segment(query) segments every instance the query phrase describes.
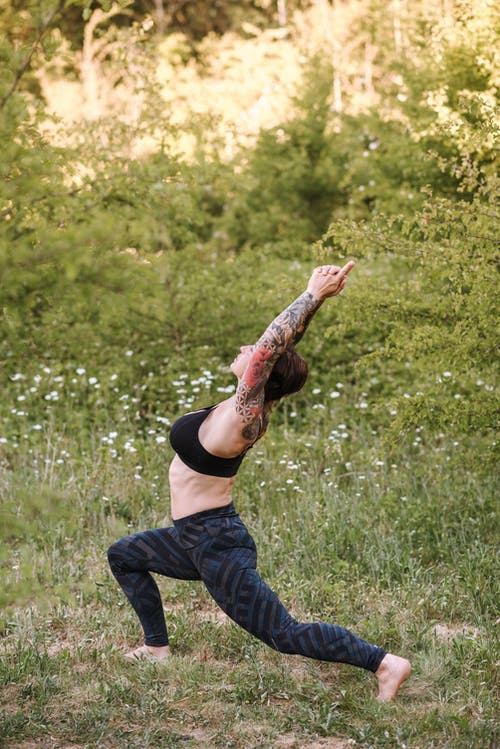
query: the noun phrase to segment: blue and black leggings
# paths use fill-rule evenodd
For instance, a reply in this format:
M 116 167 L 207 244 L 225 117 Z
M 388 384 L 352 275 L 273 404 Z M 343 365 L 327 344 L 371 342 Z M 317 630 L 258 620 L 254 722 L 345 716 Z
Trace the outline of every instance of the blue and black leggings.
M 375 672 L 383 659 L 385 651 L 362 640 L 343 627 L 323 622 L 299 623 L 286 610 L 278 597 L 260 577 L 256 570 L 256 550 L 255 543 L 231 503 L 226 507 L 209 510 L 176 520 L 173 527 L 140 532 L 123 538 L 110 547 L 108 554 L 111 569 L 138 616 L 144 631 L 146 644 L 152 646 L 168 645 L 168 637 L 160 594 L 151 572 L 174 578 L 188 580 L 202 580 L 211 595 L 226 614 L 242 627 L 271 647 L 283 653 L 298 654 L 319 660 L 348 663 Z

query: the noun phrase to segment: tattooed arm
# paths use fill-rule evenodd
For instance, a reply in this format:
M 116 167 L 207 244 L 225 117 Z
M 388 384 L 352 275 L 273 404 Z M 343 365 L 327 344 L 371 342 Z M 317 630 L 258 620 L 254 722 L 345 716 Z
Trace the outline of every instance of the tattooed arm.
M 301 340 L 312 318 L 323 302 L 323 300 L 319 301 L 319 299 L 317 303 L 306 316 L 302 324 L 298 328 L 294 335 L 292 343 L 295 345 Z
M 251 358 L 239 382 L 236 394 L 236 410 L 244 424 L 243 436 L 248 439 L 254 438 L 259 430 L 259 422 L 264 403 L 265 385 L 278 358 L 290 345 L 298 342 L 302 337 L 311 319 L 326 298 L 337 295 L 344 287 L 348 273 L 355 264 L 351 261 L 342 268 L 335 266 L 322 266 L 315 269 L 309 281 L 307 290 L 302 294 L 274 320 L 255 344 Z

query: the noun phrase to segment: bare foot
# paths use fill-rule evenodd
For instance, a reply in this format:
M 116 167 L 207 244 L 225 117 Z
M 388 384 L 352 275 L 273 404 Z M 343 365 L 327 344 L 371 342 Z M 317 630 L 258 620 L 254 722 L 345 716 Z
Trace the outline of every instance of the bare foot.
M 157 647 L 153 646 L 144 645 L 124 655 L 126 659 L 134 661 L 139 660 L 149 660 L 153 661 L 160 660 L 164 660 L 168 658 L 170 653 L 170 650 L 168 646 Z
M 394 699 L 401 685 L 409 675 L 410 671 L 410 664 L 407 659 L 388 653 L 383 659 L 378 669 L 375 674 L 378 680 L 379 691 L 377 697 L 379 702 L 389 701 Z

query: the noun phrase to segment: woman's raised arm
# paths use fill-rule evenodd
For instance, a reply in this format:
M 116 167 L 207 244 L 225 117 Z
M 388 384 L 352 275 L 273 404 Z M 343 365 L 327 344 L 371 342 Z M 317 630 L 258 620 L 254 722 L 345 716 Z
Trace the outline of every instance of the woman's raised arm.
M 276 317 L 256 343 L 249 362 L 239 382 L 236 394 L 236 411 L 242 417 L 245 424 L 250 424 L 260 415 L 264 401 L 265 385 L 278 358 L 290 345 L 298 342 L 303 335 L 310 321 L 325 299 L 337 295 L 345 286 L 347 273 L 354 267 L 354 262 L 350 261 L 342 268 L 335 266 L 320 266 L 313 271 L 306 290 Z

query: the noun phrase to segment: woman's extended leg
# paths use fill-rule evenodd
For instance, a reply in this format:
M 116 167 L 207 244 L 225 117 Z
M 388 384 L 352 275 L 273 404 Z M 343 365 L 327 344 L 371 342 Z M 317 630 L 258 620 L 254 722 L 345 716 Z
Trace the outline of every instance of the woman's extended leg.
M 338 625 L 324 622 L 300 623 L 290 615 L 274 592 L 260 577 L 255 569 L 241 569 L 238 574 L 230 576 L 225 586 L 221 587 L 213 584 L 213 580 L 202 579 L 207 588 L 222 609 L 238 624 L 271 647 L 283 653 L 296 654 L 320 660 L 346 663 L 376 672 L 386 654 L 384 650 L 361 639 L 348 630 Z M 219 579 L 226 576 L 219 571 Z
M 260 577 L 255 569 L 241 569 L 239 573 L 225 574 L 223 562 L 215 578 L 203 579 L 208 590 L 222 609 L 238 624 L 271 647 L 283 653 L 296 654 L 320 660 L 346 663 L 372 671 L 378 679 L 378 701 L 385 701 L 394 699 L 401 685 L 410 673 L 410 663 L 405 659 L 386 652 L 381 648 L 370 644 L 343 627 L 325 622 L 298 623 L 286 610 L 277 596 Z M 217 585 L 217 578 L 225 581 L 225 585 Z M 226 560 L 231 568 L 231 560 Z
M 160 648 L 168 645 L 168 637 L 159 589 L 150 572 L 154 572 L 169 577 L 186 580 L 200 580 L 200 575 L 180 544 L 174 526 L 137 533 L 123 538 L 111 546 L 107 552 L 111 570 L 138 616 L 144 631 L 146 647 Z
M 406 659 L 387 653 L 383 649 L 370 644 L 339 625 L 324 622 L 298 623 L 287 611 L 275 593 L 257 574 L 255 546 L 251 537 L 240 529 L 231 545 L 231 532 L 221 536 L 212 544 L 203 544 L 197 551 L 196 560 L 203 582 L 219 606 L 238 624 L 271 647 L 283 653 L 296 654 L 320 660 L 346 663 L 372 671 L 378 679 L 378 700 L 383 701 L 394 699 L 401 684 L 409 676 L 410 664 Z
M 298 654 L 315 659 L 347 663 L 376 672 L 386 654 L 383 649 L 369 644 L 341 626 L 324 622 L 298 623 L 287 611 L 276 594 L 262 579 L 256 571 L 257 555 L 255 543 L 237 513 L 232 509 L 219 516 L 204 514 L 202 520 L 187 518 L 175 522 L 180 542 L 186 549 L 209 592 L 221 608 L 238 624 L 271 647 L 283 653 Z

